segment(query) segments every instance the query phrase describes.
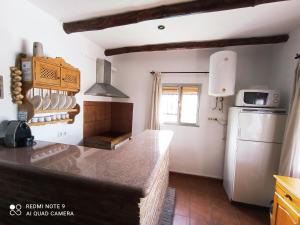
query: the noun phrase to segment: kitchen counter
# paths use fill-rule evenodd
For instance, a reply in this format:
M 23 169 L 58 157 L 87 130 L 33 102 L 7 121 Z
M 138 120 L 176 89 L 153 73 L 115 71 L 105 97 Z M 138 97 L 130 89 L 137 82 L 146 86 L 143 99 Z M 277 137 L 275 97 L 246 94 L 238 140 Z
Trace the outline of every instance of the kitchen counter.
M 148 130 L 135 137 L 115 151 L 111 151 L 79 146 L 37 141 L 36 146 L 16 149 L 10 149 L 0 146 L 0 218 L 4 218 L 7 213 L 9 204 L 18 202 L 24 205 L 28 203 L 45 203 L 54 202 L 66 205 L 68 209 L 74 212 L 75 216 L 69 218 L 63 217 L 55 217 L 56 225 L 63 224 L 152 224 L 142 221 L 141 206 L 145 200 L 150 195 L 155 184 L 160 185 L 160 172 L 164 177 L 168 166 L 168 150 L 173 134 L 169 131 L 154 131 Z M 31 222 L 23 216 L 19 221 L 28 224 L 48 223 L 39 217 L 35 218 L 36 223 Z M 18 220 L 10 223 L 11 218 L 1 222 L 7 224 L 15 224 Z M 139 209 L 139 216 L 135 213 Z M 87 212 L 83 212 L 87 206 Z M 102 211 L 105 216 L 101 217 Z M 86 214 L 90 214 L 89 219 Z

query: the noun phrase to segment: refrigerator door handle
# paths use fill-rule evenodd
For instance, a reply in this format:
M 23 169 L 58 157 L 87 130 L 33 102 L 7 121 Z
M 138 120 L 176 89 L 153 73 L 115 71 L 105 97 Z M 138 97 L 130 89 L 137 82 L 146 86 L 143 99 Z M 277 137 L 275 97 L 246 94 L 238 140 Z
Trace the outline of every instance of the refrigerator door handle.
M 278 110 L 262 109 L 242 109 L 242 112 L 255 113 L 271 114 L 277 114 L 284 115 L 288 114 L 286 112 L 286 110 Z

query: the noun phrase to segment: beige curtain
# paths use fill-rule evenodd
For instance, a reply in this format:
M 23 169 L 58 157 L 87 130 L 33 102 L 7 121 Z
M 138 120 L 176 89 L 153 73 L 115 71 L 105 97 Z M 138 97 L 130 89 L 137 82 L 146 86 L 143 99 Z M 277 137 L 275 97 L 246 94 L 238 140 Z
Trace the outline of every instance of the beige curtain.
M 282 148 L 279 172 L 282 175 L 296 177 L 300 178 L 300 63 L 299 61 L 296 71 L 295 77 L 294 88 L 288 117 L 286 127 L 284 140 Z
M 150 125 L 150 129 L 155 130 L 159 130 L 160 128 L 160 123 L 159 119 L 160 115 L 160 102 L 162 91 L 161 78 L 161 74 L 159 73 L 154 73 L 153 76 L 153 84 L 152 93 L 151 112 Z

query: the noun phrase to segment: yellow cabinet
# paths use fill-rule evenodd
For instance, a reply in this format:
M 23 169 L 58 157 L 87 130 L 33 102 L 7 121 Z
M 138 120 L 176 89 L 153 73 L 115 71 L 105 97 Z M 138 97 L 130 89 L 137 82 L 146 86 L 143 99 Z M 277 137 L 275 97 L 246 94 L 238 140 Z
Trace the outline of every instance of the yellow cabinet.
M 22 73 L 22 77 L 21 94 L 23 95 L 22 104 L 18 106 L 18 117 L 27 120 L 31 126 L 36 126 L 48 124 L 58 123 L 60 122 L 73 123 L 76 115 L 80 113 L 80 106 L 75 101 L 73 97 L 80 91 L 80 70 L 67 63 L 60 57 L 55 58 L 45 57 L 28 57 L 21 59 Z M 57 93 L 61 95 L 72 96 L 72 101 L 70 102 L 71 98 L 67 98 L 69 103 L 59 107 L 57 103 L 52 105 L 52 95 L 50 95 L 50 105 L 47 96 L 52 93 Z M 35 108 L 31 99 L 35 95 L 40 95 L 43 99 L 42 101 L 48 102 L 47 106 L 42 105 Z M 39 114 L 47 114 L 48 120 L 46 121 L 35 122 L 31 120 L 34 117 Z M 59 119 L 49 119 L 49 115 L 53 113 L 54 116 L 58 113 L 67 114 L 65 118 Z
M 61 85 L 63 88 L 72 89 L 80 89 L 80 74 L 78 70 L 74 70 L 63 68 L 61 68 Z
M 59 87 L 61 84 L 61 78 L 60 67 L 47 63 L 35 60 L 34 61 L 34 77 L 33 81 L 35 85 L 35 86 L 40 85 L 44 85 L 55 86 Z
M 80 72 L 78 69 L 67 63 L 61 58 L 37 57 L 33 57 L 27 58 L 22 59 L 23 82 L 26 84 L 36 88 L 40 88 L 66 91 L 77 92 L 76 93 L 80 91 Z
M 276 190 L 274 196 L 274 200 L 272 220 L 272 225 L 300 225 L 300 179 L 293 178 L 289 177 L 279 176 L 275 176 L 276 180 Z

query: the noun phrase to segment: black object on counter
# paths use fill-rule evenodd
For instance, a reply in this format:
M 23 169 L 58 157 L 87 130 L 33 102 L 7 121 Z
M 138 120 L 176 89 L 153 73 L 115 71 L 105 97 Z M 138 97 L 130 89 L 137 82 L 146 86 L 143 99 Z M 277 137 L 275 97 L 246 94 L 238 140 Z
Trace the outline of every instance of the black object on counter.
M 12 148 L 19 147 L 32 146 L 34 143 L 34 136 L 32 136 L 30 128 L 26 122 L 17 120 L 13 120 L 15 121 L 8 121 L 5 133 L 4 144 L 8 147 L 14 147 Z

